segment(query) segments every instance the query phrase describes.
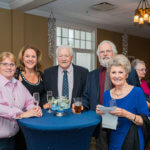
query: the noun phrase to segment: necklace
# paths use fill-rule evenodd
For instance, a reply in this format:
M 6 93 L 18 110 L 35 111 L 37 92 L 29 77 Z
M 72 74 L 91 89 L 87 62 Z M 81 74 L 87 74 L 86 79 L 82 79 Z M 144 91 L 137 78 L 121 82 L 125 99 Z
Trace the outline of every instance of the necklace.
M 118 94 L 114 92 L 112 93 L 118 97 L 119 97 L 124 94 L 123 93 L 123 92 L 119 94 Z
M 122 92 L 120 93 L 116 93 L 116 90 L 114 88 L 113 94 L 118 97 L 119 97 L 125 93 L 128 88 L 128 86 L 127 86 L 125 87 L 124 87 Z

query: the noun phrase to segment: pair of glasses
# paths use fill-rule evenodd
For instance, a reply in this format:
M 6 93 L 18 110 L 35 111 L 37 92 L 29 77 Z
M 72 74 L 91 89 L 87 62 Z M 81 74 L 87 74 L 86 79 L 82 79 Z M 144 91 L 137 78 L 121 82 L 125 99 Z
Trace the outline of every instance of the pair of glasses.
M 107 53 L 111 53 L 113 51 L 111 50 L 104 50 L 106 51 L 102 50 L 98 52 L 101 54 Z
M 138 71 L 143 72 L 147 72 L 147 69 L 137 69 Z
M 14 63 L 4 63 L 0 62 L 0 64 L 4 66 L 5 67 L 15 67 L 17 65 Z

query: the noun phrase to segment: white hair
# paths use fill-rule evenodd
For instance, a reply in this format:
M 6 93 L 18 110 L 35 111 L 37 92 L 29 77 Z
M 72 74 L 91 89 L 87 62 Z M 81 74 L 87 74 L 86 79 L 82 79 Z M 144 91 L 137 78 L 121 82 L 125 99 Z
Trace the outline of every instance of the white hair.
M 139 59 L 136 59 L 132 61 L 132 66 L 135 70 L 139 69 L 137 68 L 138 64 L 142 64 L 145 65 L 145 62 L 144 61 Z
M 108 40 L 103 40 L 98 46 L 97 51 L 97 55 L 99 58 L 99 50 L 100 46 L 106 43 L 107 43 L 111 46 L 114 53 L 115 54 L 119 53 L 118 52 L 116 47 L 114 43 Z
M 64 48 L 69 50 L 72 57 L 73 55 L 73 49 L 68 45 L 63 45 L 59 46 L 56 50 L 56 56 L 58 56 L 58 52 L 59 50 Z
M 119 55 L 116 55 L 109 61 L 107 65 L 107 70 L 109 74 L 112 67 L 113 66 L 120 66 L 124 68 L 126 73 L 129 74 L 131 70 L 131 66 L 130 62 L 128 58 L 122 54 L 117 54 Z

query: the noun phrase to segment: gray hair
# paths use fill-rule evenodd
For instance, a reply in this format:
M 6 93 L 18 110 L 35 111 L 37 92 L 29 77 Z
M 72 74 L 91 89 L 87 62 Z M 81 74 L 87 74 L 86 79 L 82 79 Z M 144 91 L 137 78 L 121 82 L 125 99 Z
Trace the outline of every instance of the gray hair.
M 103 40 L 98 46 L 97 51 L 97 55 L 99 59 L 99 50 L 100 46 L 106 43 L 107 43 L 111 46 L 114 53 L 115 54 L 119 53 L 117 51 L 117 49 L 114 43 L 108 40 Z
M 71 54 L 72 57 L 73 55 L 73 49 L 68 45 L 63 45 L 59 46 L 56 50 L 56 55 L 57 57 L 58 53 L 59 50 L 64 48 L 69 50 Z
M 139 59 L 136 59 L 132 61 L 132 66 L 135 70 L 139 69 L 137 67 L 138 64 L 142 64 L 145 65 L 145 62 L 144 61 Z
M 124 68 L 126 73 L 127 73 L 128 75 L 131 70 L 131 66 L 130 62 L 127 57 L 121 54 L 117 54 L 119 55 L 116 55 L 108 62 L 107 71 L 110 72 L 112 66 L 120 66 Z

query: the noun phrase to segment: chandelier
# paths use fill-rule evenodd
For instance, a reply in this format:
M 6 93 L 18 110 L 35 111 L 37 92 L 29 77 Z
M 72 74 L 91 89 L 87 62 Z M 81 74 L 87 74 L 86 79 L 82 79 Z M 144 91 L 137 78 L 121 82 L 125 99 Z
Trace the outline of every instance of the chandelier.
M 148 0 L 141 0 L 139 4 L 138 5 L 137 9 L 135 11 L 134 19 L 134 23 L 143 24 L 145 23 L 150 24 L 150 6 Z

